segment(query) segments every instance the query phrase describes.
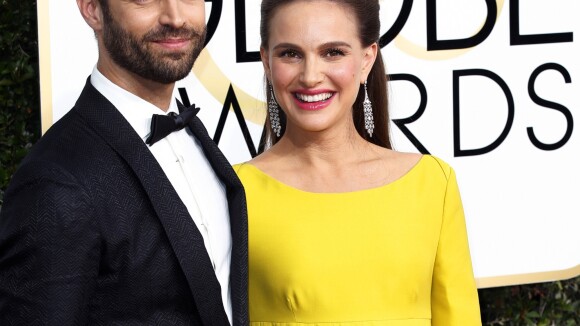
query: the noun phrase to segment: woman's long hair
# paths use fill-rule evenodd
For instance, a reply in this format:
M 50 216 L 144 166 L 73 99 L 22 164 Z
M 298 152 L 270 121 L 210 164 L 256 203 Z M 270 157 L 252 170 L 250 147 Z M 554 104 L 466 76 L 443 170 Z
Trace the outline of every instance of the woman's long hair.
M 385 148 L 392 148 L 389 130 L 387 78 L 381 53 L 379 47 L 376 59 L 367 78 L 367 84 L 369 100 L 371 100 L 375 127 L 371 138 L 366 131 L 363 106 L 364 96 L 364 86 L 360 85 L 359 91 L 353 106 L 353 119 L 355 127 L 360 136 L 372 143 Z M 363 48 L 379 42 L 380 32 L 379 4 L 378 0 L 326 0 L 346 7 L 355 15 L 359 30 L 358 34 Z M 263 0 L 261 4 L 261 23 L 260 27 L 261 47 L 267 49 L 270 32 L 271 20 L 277 9 L 283 6 L 296 1 L 310 1 L 308 0 Z M 260 142 L 258 153 L 261 153 L 279 141 L 284 134 L 287 120 L 283 110 L 279 110 L 281 129 L 279 138 L 272 130 L 269 115 L 267 115 Z M 268 104 L 272 96 L 267 78 L 264 79 L 264 87 Z

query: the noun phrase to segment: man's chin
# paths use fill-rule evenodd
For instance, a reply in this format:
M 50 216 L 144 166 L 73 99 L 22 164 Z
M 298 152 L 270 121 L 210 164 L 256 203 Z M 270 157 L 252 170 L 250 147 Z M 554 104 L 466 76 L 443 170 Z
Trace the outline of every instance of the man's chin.
M 169 84 L 174 83 L 187 77 L 191 71 L 191 68 L 186 70 L 185 68 L 173 69 L 167 66 L 157 71 L 159 73 L 153 73 L 149 76 L 141 76 L 141 77 L 163 84 Z

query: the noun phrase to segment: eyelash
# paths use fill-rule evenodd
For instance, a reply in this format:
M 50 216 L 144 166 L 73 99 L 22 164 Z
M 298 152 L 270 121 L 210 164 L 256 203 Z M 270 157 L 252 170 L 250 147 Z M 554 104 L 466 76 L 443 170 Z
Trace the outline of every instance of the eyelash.
M 326 49 L 325 56 L 344 56 L 345 54 L 346 53 L 342 50 L 338 48 L 331 48 L 327 50 Z
M 344 56 L 346 52 L 338 48 L 330 48 L 324 51 L 324 56 L 329 57 Z M 293 58 L 300 57 L 300 55 L 297 51 L 289 49 L 282 51 L 279 55 L 280 57 L 284 57 Z
M 289 50 L 285 50 L 280 53 L 280 57 L 287 57 L 294 58 L 299 56 L 298 52 L 294 50 L 288 49 Z

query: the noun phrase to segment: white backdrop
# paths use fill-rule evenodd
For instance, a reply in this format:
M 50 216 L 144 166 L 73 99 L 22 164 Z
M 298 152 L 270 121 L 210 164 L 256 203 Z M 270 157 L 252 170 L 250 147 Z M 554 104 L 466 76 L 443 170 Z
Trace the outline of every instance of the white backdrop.
M 573 277 L 580 274 L 580 141 L 579 112 L 580 44 L 576 39 L 580 30 L 580 2 L 576 0 L 531 1 L 501 0 L 382 0 L 381 5 L 382 33 L 386 34 L 381 45 L 388 72 L 391 76 L 391 117 L 396 120 L 411 118 L 393 125 L 392 132 L 395 148 L 402 151 L 427 151 L 448 161 L 456 170 L 465 208 L 475 273 L 480 287 L 544 281 Z M 256 148 L 265 114 L 262 65 L 254 60 L 259 47 L 259 0 L 206 0 L 206 15 L 214 33 L 189 77 L 177 84 L 186 90 L 191 101 L 202 108 L 200 115 L 212 137 L 216 132 L 222 111 L 230 86 L 242 112 Z M 40 0 L 38 4 L 43 129 L 45 130 L 72 107 L 97 59 L 96 41 L 92 32 L 82 19 L 74 1 Z M 251 156 L 235 114 L 231 110 L 218 144 L 232 163 L 248 160 Z

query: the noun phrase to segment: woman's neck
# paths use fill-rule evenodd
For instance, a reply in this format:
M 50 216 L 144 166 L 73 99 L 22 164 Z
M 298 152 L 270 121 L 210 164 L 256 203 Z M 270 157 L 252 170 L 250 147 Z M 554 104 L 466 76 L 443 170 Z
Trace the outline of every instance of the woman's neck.
M 337 167 L 343 164 L 351 164 L 360 160 L 364 160 L 373 145 L 368 142 L 361 137 L 353 126 L 345 128 L 335 128 L 331 130 L 312 132 L 297 131 L 289 129 L 281 140 L 272 148 L 273 152 L 286 157 L 290 157 L 300 164 L 313 167 L 327 168 L 328 167 Z

